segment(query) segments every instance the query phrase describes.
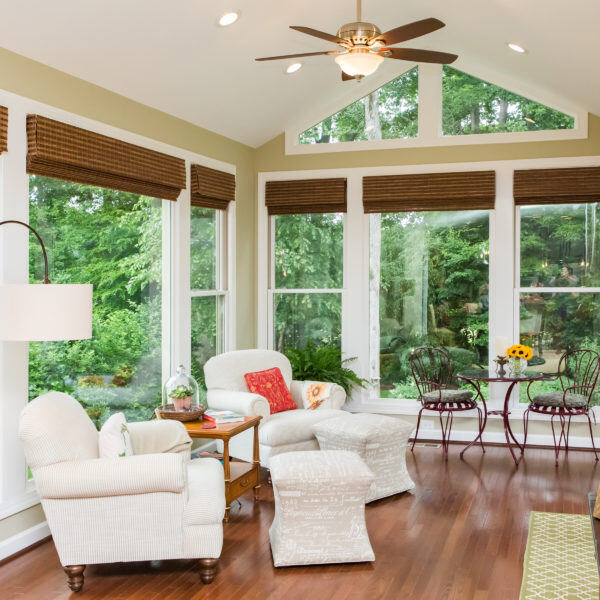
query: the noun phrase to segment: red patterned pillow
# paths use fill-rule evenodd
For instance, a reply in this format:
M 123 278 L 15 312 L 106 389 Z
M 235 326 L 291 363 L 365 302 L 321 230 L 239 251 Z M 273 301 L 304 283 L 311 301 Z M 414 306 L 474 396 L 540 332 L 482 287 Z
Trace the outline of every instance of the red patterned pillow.
M 271 414 L 296 409 L 296 405 L 279 368 L 275 367 L 267 370 L 245 374 L 244 377 L 247 385 L 250 392 L 258 394 L 266 398 L 269 403 Z

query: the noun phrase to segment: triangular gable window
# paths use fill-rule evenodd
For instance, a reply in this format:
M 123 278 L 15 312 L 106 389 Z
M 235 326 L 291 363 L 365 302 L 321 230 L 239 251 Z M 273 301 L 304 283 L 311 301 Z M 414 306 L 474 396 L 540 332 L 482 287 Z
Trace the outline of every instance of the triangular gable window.
M 442 129 L 444 135 L 460 135 L 550 130 L 573 129 L 576 124 L 573 117 L 448 66 L 443 66 L 442 103 L 443 108 Z
M 366 96 L 356 101 L 350 105 L 300 134 L 299 144 L 313 144 L 406 138 L 416 137 L 418 133 L 418 67 L 415 67 Z

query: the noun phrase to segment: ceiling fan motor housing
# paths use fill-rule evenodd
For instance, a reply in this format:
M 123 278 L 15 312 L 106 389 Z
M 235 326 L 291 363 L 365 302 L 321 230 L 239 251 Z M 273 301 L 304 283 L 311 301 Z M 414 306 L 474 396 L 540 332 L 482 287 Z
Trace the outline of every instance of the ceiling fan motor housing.
M 338 37 L 352 43 L 354 45 L 367 45 L 368 40 L 381 34 L 381 32 L 378 27 L 371 23 L 365 22 L 351 22 L 340 27 L 337 33 L 337 37 Z

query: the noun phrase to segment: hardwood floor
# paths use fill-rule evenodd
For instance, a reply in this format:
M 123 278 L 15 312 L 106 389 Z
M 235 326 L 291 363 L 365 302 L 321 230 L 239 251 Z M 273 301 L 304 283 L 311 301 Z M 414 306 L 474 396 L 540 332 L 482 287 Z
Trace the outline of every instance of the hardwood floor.
M 457 455 L 463 446 L 451 445 L 448 463 L 443 460 L 441 448 L 416 447 L 414 455 L 408 454 L 408 468 L 416 484 L 416 491 L 376 502 L 366 508 L 367 525 L 377 562 L 370 564 L 339 565 L 276 569 L 272 565 L 268 533 L 273 514 L 272 488 L 262 485 L 260 503 L 254 504 L 250 493 L 232 506 L 230 522 L 224 526 L 225 543 L 216 580 L 206 587 L 200 581 L 198 560 L 87 566 L 83 592 L 71 596 L 78 599 L 153 600 L 223 599 L 348 600 L 360 599 L 447 600 L 518 599 L 530 510 L 586 514 L 588 491 L 597 489 L 600 471 L 591 453 L 572 451 L 556 470 L 552 450 L 529 450 L 517 472 L 506 448 L 489 446 L 485 455 L 473 447 L 462 462 Z M 0 595 L 1 599 L 51 600 L 71 597 L 53 543 L 47 542 L 0 567 Z

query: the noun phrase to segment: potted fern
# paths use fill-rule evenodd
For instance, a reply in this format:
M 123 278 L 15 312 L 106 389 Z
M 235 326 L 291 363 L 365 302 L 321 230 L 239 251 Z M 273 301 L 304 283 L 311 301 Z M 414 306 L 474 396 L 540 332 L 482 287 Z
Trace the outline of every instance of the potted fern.
M 341 350 L 334 346 L 315 346 L 310 340 L 303 350 L 288 348 L 284 351 L 292 366 L 294 380 L 331 382 L 340 385 L 349 396 L 353 385 L 364 388 L 367 380 L 361 378 L 352 370 L 344 366 L 356 358 L 343 359 Z

